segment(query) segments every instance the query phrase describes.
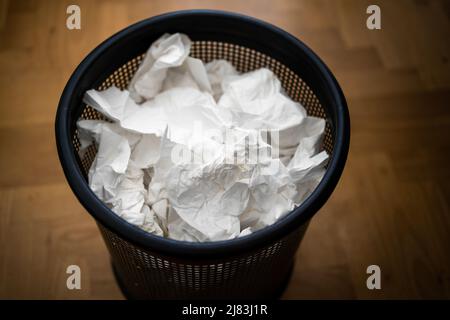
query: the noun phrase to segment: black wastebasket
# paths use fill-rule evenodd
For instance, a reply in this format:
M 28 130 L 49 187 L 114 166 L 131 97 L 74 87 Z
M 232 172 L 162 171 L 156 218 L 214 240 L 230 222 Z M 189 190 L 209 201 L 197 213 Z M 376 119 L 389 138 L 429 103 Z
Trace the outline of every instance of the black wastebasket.
M 305 44 L 286 32 L 272 25 L 250 17 L 227 12 L 204 10 L 190 10 L 164 14 L 137 23 L 112 36 L 97 47 L 81 62 L 69 80 L 62 94 L 58 108 L 55 127 L 58 152 L 67 180 L 78 199 L 96 221 L 110 253 L 114 271 L 120 286 L 127 297 L 137 299 L 230 298 L 271 298 L 279 296 L 287 283 L 293 265 L 295 253 L 306 229 L 309 219 L 320 209 L 335 188 L 344 167 L 348 151 L 350 130 L 348 112 L 344 96 L 334 77 L 324 64 Z M 245 237 L 224 241 L 201 243 L 182 242 L 152 235 L 130 224 L 115 214 L 90 190 L 87 180 L 87 173 L 96 153 L 94 145 L 81 159 L 78 154 L 79 144 L 76 128 L 77 119 L 103 119 L 102 115 L 83 103 L 82 98 L 86 90 L 94 88 L 105 89 L 112 85 L 125 88 L 142 60 L 149 45 L 163 34 L 178 32 L 187 34 L 193 41 L 191 55 L 207 62 L 213 59 L 227 59 L 240 71 L 245 72 L 262 67 L 270 68 L 279 78 L 286 92 L 291 98 L 302 103 L 309 115 L 326 118 L 326 130 L 323 146 L 330 155 L 326 173 L 316 190 L 297 208 L 274 224 Z

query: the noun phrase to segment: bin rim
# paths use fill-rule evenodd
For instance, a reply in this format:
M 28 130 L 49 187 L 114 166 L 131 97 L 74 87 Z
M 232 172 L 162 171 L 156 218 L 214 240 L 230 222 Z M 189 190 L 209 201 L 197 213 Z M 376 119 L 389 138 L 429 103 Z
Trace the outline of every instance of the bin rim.
M 289 33 L 267 22 L 248 16 L 226 11 L 197 9 L 169 12 L 146 19 L 133 24 L 111 36 L 91 51 L 77 67 L 68 81 L 61 95 L 55 119 L 55 133 L 58 155 L 66 178 L 73 192 L 83 206 L 100 224 L 127 241 L 145 250 L 149 250 L 168 257 L 192 259 L 213 259 L 221 257 L 247 253 L 270 244 L 288 235 L 310 219 L 325 203 L 335 188 L 344 168 L 350 144 L 350 121 L 346 101 L 343 93 L 333 74 L 317 55 L 301 41 Z M 316 188 L 302 204 L 271 225 L 245 236 L 227 240 L 208 242 L 194 242 L 182 241 L 161 237 L 147 232 L 121 218 L 105 205 L 91 190 L 78 164 L 72 142 L 69 119 L 70 110 L 69 106 L 81 77 L 96 61 L 107 50 L 117 41 L 142 28 L 148 28 L 162 20 L 176 18 L 182 16 L 208 16 L 232 19 L 251 24 L 256 24 L 277 36 L 282 37 L 307 55 L 311 63 L 320 74 L 322 81 L 335 103 L 335 119 L 333 148 L 324 177 Z

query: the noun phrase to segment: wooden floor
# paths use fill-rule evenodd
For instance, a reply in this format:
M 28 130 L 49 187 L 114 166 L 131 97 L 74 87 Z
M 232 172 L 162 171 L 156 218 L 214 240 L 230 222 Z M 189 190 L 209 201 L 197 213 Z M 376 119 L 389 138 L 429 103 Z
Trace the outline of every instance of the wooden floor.
M 287 299 L 306 298 L 450 298 L 450 171 L 449 167 L 450 145 L 450 1 L 415 0 L 377 1 L 382 11 L 382 30 L 370 31 L 365 27 L 366 8 L 372 1 L 319 0 L 297 1 L 175 1 L 169 0 L 147 1 L 1 1 L 0 20 L 0 298 L 87 299 L 123 299 L 113 278 L 107 252 L 94 222 L 77 201 L 65 181 L 56 153 L 53 124 L 59 96 L 71 73 L 84 56 L 104 39 L 133 22 L 164 12 L 187 8 L 214 8 L 245 13 L 278 25 L 306 42 L 328 64 L 342 86 L 348 100 L 352 124 L 351 148 L 347 165 L 340 183 L 329 201 L 313 220 L 298 252 L 294 275 L 283 297 Z M 69 31 L 65 26 L 67 6 L 73 2 L 81 6 L 82 30 Z M 66 290 L 66 266 L 76 264 L 82 268 L 82 291 Z M 380 265 L 382 273 L 382 290 L 369 291 L 366 287 L 366 267 L 372 264 Z

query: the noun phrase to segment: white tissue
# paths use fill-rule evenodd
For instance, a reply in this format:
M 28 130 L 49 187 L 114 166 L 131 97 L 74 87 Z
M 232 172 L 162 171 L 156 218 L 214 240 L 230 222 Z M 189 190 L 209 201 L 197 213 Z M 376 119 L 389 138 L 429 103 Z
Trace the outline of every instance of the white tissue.
M 232 64 L 225 60 L 214 60 L 206 64 L 207 74 L 213 95 L 217 102 L 223 94 L 222 87 L 222 83 L 226 77 L 234 76 L 238 75 L 238 73 Z
M 152 134 L 160 138 L 167 126 L 169 129 L 169 138 L 173 141 L 180 143 L 186 144 L 193 143 L 190 139 L 194 133 L 194 129 L 213 133 L 221 129 L 230 118 L 216 107 L 214 99 L 211 95 L 190 87 L 176 87 L 163 92 L 157 95 L 152 99 L 145 102 L 139 105 L 118 89 L 113 86 L 102 92 L 91 90 L 87 91 L 84 98 L 84 101 L 109 118 L 118 122 L 121 128 L 140 134 Z M 121 100 L 124 106 L 118 107 L 114 100 L 114 96 Z M 201 128 L 195 128 L 195 125 L 201 125 Z
M 225 240 L 248 235 L 277 221 L 301 203 L 314 189 L 323 177 L 328 156 L 322 149 L 322 139 L 326 122 L 319 118 L 309 117 L 300 103 L 292 101 L 284 92 L 280 82 L 271 70 L 263 68 L 242 75 L 226 60 L 213 60 L 205 65 L 201 60 L 189 57 L 191 42 L 184 34 L 166 34 L 152 44 L 126 91 L 113 86 L 104 91 L 88 90 L 83 100 L 112 122 L 100 120 L 81 120 L 77 122 L 81 157 L 94 142 L 98 150 L 89 172 L 89 184 L 94 193 L 122 218 L 150 233 L 183 241 L 208 241 Z
M 273 73 L 268 69 L 263 68 L 242 75 L 225 77 L 222 83 L 223 94 L 218 103 L 220 107 L 230 110 L 233 115 L 233 122 L 236 126 L 248 129 L 273 129 L 282 130 L 294 126 L 299 125 L 306 116 L 306 112 L 300 104 L 293 101 L 282 92 L 280 82 Z
M 177 33 L 172 35 L 165 34 L 151 45 L 143 61 L 132 79 L 129 86 L 129 90 L 132 98 L 138 103 L 153 98 L 161 89 L 167 73 L 168 68 L 179 66 L 184 62 L 190 51 L 191 43 L 190 39 L 185 35 Z

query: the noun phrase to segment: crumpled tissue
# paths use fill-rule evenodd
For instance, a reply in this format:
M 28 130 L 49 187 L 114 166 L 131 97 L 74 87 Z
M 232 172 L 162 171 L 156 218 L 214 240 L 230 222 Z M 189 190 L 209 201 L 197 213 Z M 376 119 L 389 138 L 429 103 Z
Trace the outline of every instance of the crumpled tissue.
M 88 174 L 90 188 L 113 211 L 128 222 L 156 235 L 184 241 L 210 241 L 225 240 L 248 235 L 277 221 L 303 202 L 324 176 L 328 155 L 321 149 L 326 120 L 308 116 L 302 105 L 288 97 L 275 74 L 268 69 L 264 68 L 241 74 L 227 60 L 214 60 L 205 64 L 200 60 L 189 56 L 192 41 L 186 35 L 177 33 L 171 35 L 165 34 L 151 45 L 145 57 L 126 90 L 121 90 L 113 86 L 103 91 L 89 90 L 85 93 L 84 102 L 105 116 L 108 120 L 78 120 L 77 125 L 81 158 L 90 146 L 95 145 L 97 152 Z

